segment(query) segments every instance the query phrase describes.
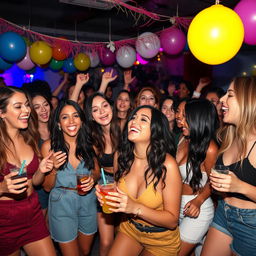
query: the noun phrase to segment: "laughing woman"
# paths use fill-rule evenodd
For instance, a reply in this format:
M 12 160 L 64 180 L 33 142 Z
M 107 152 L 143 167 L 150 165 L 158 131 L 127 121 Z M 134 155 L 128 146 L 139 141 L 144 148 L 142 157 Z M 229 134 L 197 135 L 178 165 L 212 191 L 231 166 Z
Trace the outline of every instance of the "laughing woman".
M 54 113 L 51 132 L 51 139 L 45 142 L 42 147 L 42 154 L 45 155 L 50 151 L 54 151 L 53 157 L 54 165 L 54 169 L 46 178 L 44 184 L 45 189 L 50 191 L 49 206 L 49 223 L 51 235 L 54 240 L 59 243 L 63 256 L 70 256 L 89 255 L 94 235 L 97 230 L 96 209 L 96 200 L 93 188 L 94 184 L 99 177 L 99 169 L 95 157 L 94 151 L 91 146 L 87 128 L 85 124 L 85 117 L 83 112 L 79 105 L 71 100 L 60 102 Z M 76 174 L 86 174 L 90 176 L 83 184 L 83 190 L 86 195 L 79 195 L 77 189 Z
M 213 256 L 217 255 L 228 256 L 233 254 L 238 255 L 255 255 L 256 251 L 256 245 L 255 241 L 256 233 L 256 140 L 256 81 L 255 77 L 238 77 L 233 80 L 227 92 L 221 99 L 224 117 L 223 119 L 224 125 L 221 138 L 221 146 L 217 164 L 226 166 L 229 171 L 227 174 L 222 174 L 212 171 L 210 178 L 212 187 L 222 193 L 222 198 L 218 203 L 213 222 L 207 236 L 203 249 L 202 256 Z

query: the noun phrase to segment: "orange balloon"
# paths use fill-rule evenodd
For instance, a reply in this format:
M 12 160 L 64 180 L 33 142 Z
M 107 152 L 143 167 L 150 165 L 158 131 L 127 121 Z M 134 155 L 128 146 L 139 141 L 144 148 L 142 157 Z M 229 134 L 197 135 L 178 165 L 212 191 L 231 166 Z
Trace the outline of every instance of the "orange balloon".
M 54 59 L 59 61 L 64 60 L 67 58 L 67 54 L 63 46 L 59 43 L 55 44 L 57 45 L 54 45 L 52 50 L 53 50 L 52 56 Z

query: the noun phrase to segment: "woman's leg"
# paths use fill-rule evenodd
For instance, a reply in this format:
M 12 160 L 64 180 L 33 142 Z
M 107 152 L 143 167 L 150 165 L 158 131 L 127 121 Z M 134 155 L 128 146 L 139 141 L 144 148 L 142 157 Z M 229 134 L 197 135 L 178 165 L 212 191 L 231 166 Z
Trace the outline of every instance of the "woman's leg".
M 49 236 L 42 239 L 25 245 L 24 248 L 25 252 L 30 256 L 46 256 L 44 255 L 51 256 L 56 256 L 55 248 L 54 247 L 51 239 L 50 236 Z
M 94 236 L 94 234 L 90 235 L 86 235 L 79 232 L 78 237 L 78 242 L 80 251 L 80 255 L 84 256 L 88 256 L 90 253 L 91 248 Z
M 111 214 L 105 214 L 101 212 L 97 212 L 98 227 L 100 238 L 100 256 L 104 256 L 108 255 L 108 253 L 113 243 L 114 239 L 114 222 L 113 215 Z
M 202 251 L 201 256 L 214 256 L 218 255 L 223 256 L 231 256 L 232 254 L 232 252 L 230 248 L 230 245 L 232 241 L 232 238 L 228 235 L 218 230 L 211 226 L 206 237 L 206 239 L 204 243 Z
M 63 243 L 59 243 L 60 248 L 61 250 L 62 256 L 80 256 L 78 242 L 77 237 L 76 239 L 69 242 Z
M 135 240 L 132 238 L 121 232 L 118 232 L 118 233 L 110 250 L 108 254 L 108 256 L 121 256 L 119 255 L 126 256 L 139 256 L 143 249 L 143 246 Z
M 13 253 L 7 256 L 20 256 L 20 250 L 18 250 Z
M 186 243 L 188 242 L 181 241 L 181 249 L 179 253 L 179 256 L 187 256 L 191 255 L 191 254 L 193 251 L 196 245 L 197 244 Z

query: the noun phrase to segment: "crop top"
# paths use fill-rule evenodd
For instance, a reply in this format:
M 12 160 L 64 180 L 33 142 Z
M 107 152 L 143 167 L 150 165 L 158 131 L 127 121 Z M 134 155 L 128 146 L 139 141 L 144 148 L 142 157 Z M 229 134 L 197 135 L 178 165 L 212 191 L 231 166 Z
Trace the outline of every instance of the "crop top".
M 27 172 L 27 178 L 31 180 L 34 174 L 38 169 L 39 165 L 39 160 L 36 154 L 34 152 L 33 158 L 30 163 L 26 166 Z M 0 182 L 2 182 L 4 178 L 4 176 L 9 174 L 10 173 L 10 169 L 15 168 L 16 166 L 12 164 L 7 162 L 5 165 L 4 169 L 0 172 Z
M 246 158 L 245 157 L 243 161 L 241 166 L 241 160 L 226 166 L 239 178 L 239 179 L 253 186 L 256 186 L 256 168 L 253 167 L 248 159 L 250 154 L 256 143 L 256 141 L 255 141 L 250 150 Z M 225 194 L 228 196 L 233 197 L 244 200 L 254 202 L 254 201 L 242 194 L 238 193 L 233 193 L 229 192 Z M 220 165 L 224 165 L 223 160 L 223 154 L 221 154 L 218 158 L 216 162 L 216 164 Z
M 188 184 L 188 186 L 192 178 L 193 173 L 191 172 L 190 171 L 189 175 L 187 179 L 187 173 L 186 169 L 187 163 L 185 163 L 181 165 L 180 164 L 179 168 L 182 179 L 182 181 L 184 184 Z M 200 181 L 200 187 L 204 187 L 208 180 L 208 176 L 206 172 L 204 171 L 202 171 L 202 177 Z
M 104 167 L 113 167 L 113 163 L 114 153 L 108 154 L 104 153 L 100 158 L 99 156 L 99 161 L 101 166 Z

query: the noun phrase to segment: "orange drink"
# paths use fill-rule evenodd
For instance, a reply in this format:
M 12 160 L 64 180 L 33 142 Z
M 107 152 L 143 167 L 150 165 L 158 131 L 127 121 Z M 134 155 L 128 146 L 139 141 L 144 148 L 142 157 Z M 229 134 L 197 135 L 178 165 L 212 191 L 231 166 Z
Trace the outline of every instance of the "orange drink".
M 116 187 L 114 183 L 107 183 L 106 185 L 102 184 L 99 184 L 100 192 L 103 197 L 103 204 L 102 208 L 103 212 L 107 214 L 111 214 L 113 212 L 109 210 L 109 208 L 113 208 L 113 207 L 106 204 L 107 201 L 105 197 L 106 196 L 108 195 L 108 192 L 116 192 Z

